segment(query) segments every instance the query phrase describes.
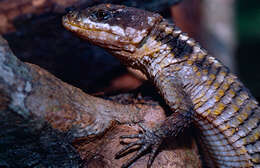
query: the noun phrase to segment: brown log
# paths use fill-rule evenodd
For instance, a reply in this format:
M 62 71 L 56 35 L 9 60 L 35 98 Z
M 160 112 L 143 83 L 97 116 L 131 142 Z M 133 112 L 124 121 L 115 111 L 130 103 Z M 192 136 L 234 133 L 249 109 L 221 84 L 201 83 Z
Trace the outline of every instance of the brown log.
M 120 159 L 114 159 L 114 154 L 124 145 L 120 144 L 119 136 L 123 134 L 128 134 L 139 130 L 137 126 L 127 124 L 142 120 L 146 123 L 158 123 L 165 118 L 164 111 L 158 104 L 158 102 L 150 101 L 147 104 L 145 99 L 130 100 L 131 104 L 121 104 L 88 95 L 79 89 L 65 83 L 55 77 L 46 71 L 35 65 L 29 64 L 25 64 L 17 59 L 10 50 L 6 41 L 0 37 L 0 112 L 1 116 L 0 121 L 0 149 L 6 143 L 10 145 L 11 142 L 18 146 L 18 142 L 22 140 L 16 132 L 10 135 L 11 130 L 17 129 L 28 132 L 34 136 L 27 136 L 26 150 L 27 154 L 26 158 L 30 161 L 27 166 L 35 160 L 35 151 L 33 156 L 30 156 L 31 148 L 30 143 L 43 144 L 47 145 L 44 158 L 38 157 L 36 165 L 45 166 L 43 160 L 52 152 L 53 146 L 47 146 L 53 143 L 57 150 L 64 148 L 65 152 L 59 151 L 53 154 L 51 158 L 59 156 L 55 162 L 47 162 L 65 167 L 79 167 L 79 163 L 83 161 L 83 166 L 88 167 L 118 167 L 124 163 L 135 152 Z M 187 135 L 178 139 L 167 140 L 162 149 L 154 162 L 154 167 L 201 167 L 201 166 L 196 146 L 191 137 Z M 10 150 L 16 151 L 17 148 L 4 151 L 0 151 L 0 162 L 4 165 L 10 164 L 10 158 L 4 161 L 5 155 L 10 154 Z M 149 156 L 145 156 L 144 159 L 140 159 L 135 163 L 134 167 L 144 167 Z M 36 138 L 36 141 L 29 141 L 31 137 Z M 9 136 L 14 138 L 15 141 L 8 140 Z M 1 139 L 3 133 L 7 139 Z M 44 136 L 44 143 L 40 141 Z M 41 156 L 41 150 L 37 154 Z M 12 160 L 14 162 L 21 163 L 16 160 Z M 65 163 L 66 161 L 71 164 Z

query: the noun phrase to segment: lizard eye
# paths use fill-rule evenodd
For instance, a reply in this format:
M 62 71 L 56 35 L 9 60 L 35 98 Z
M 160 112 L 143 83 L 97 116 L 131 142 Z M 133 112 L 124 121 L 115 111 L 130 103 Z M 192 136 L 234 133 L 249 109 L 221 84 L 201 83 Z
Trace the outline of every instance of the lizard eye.
M 102 21 L 100 20 L 105 20 L 109 19 L 112 15 L 109 11 L 108 11 L 101 10 L 97 11 L 91 14 L 91 17 L 95 20 L 99 20 Z

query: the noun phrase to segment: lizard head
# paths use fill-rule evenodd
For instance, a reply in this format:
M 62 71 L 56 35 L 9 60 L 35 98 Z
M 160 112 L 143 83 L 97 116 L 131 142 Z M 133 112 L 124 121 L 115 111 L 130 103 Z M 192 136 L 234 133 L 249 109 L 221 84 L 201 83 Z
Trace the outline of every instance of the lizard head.
M 63 17 L 62 22 L 65 28 L 75 33 L 82 38 L 87 40 L 103 48 L 107 49 L 115 55 L 124 63 L 130 64 L 134 64 L 136 57 L 135 52 L 145 39 L 145 38 L 157 23 L 162 20 L 162 17 L 158 14 L 134 8 L 122 6 L 123 5 L 102 4 L 97 6 L 91 7 L 83 10 L 77 11 L 69 11 L 68 14 Z

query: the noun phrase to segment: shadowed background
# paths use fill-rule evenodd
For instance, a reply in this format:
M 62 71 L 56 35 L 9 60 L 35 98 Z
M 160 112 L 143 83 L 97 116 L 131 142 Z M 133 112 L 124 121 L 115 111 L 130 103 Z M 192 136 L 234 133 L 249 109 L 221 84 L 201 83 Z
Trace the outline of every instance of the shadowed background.
M 30 0 L 16 1 L 2 0 L 0 3 L 0 31 L 8 41 L 13 51 L 21 60 L 39 65 L 63 80 L 90 93 L 98 95 L 106 93 L 112 93 L 134 89 L 140 85 L 141 81 L 119 64 L 115 58 L 101 49 L 81 40 L 65 30 L 61 24 L 61 16 L 65 14 L 65 8 L 73 5 L 79 8 L 83 8 L 103 2 L 109 2 L 134 6 L 161 13 L 165 17 L 172 20 L 186 32 L 200 42 L 213 55 L 219 58 L 235 72 L 245 84 L 259 100 L 260 94 L 260 77 L 258 67 L 259 63 L 258 50 L 260 34 L 259 32 L 260 18 L 260 2 L 256 0 L 252 0 L 248 2 L 241 0 L 219 0 L 221 1 L 207 0 L 203 1 L 197 0 L 184 0 L 178 5 L 171 7 L 180 0 L 172 1 L 165 0 L 157 1 L 133 1 L 123 0 L 91 1 L 87 0 L 81 1 L 53 0 L 49 1 L 43 0 Z

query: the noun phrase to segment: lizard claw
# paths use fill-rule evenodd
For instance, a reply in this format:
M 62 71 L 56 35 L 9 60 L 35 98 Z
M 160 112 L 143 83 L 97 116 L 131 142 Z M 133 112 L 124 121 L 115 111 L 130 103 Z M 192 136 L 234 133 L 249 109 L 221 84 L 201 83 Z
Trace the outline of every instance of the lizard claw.
M 154 131 L 147 128 L 142 124 L 139 123 L 138 125 L 142 128 L 143 133 L 140 134 L 124 135 L 119 138 L 123 139 L 128 138 L 132 139 L 136 138 L 140 139 L 134 142 L 130 143 L 124 147 L 118 152 L 116 153 L 115 157 L 118 158 L 130 148 L 136 145 L 139 145 L 140 147 L 140 148 L 134 156 L 129 159 L 126 163 L 122 165 L 122 168 L 126 168 L 128 167 L 139 158 L 143 155 L 143 153 L 149 150 L 151 150 L 151 151 L 147 165 L 147 168 L 150 168 L 158 150 L 162 142 L 162 138 L 160 136 L 156 135 Z

